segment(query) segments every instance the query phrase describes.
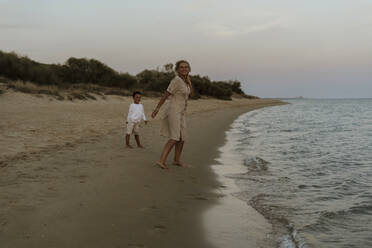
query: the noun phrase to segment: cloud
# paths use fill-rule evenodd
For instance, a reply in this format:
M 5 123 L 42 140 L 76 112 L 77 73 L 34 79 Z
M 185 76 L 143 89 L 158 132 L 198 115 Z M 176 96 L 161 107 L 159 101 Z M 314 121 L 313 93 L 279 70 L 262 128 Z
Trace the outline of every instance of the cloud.
M 16 23 L 0 23 L 0 29 L 14 30 L 23 29 L 37 29 L 37 27 L 35 26 L 22 24 Z
M 212 35 L 220 37 L 230 37 L 248 34 L 252 33 L 263 32 L 270 30 L 287 28 L 289 21 L 285 18 L 275 13 L 266 11 L 254 10 L 244 12 L 236 9 L 230 9 L 230 11 L 218 12 L 213 13 L 213 16 L 207 16 L 208 20 L 204 21 L 200 21 L 197 25 L 198 29 L 202 30 L 203 34 Z
M 279 28 L 285 28 L 286 26 L 282 21 L 278 20 L 273 21 L 264 23 L 256 24 L 239 24 L 217 23 L 200 23 L 200 27 L 206 34 L 213 35 L 221 37 L 229 37 L 247 34 L 251 33 L 262 32 Z

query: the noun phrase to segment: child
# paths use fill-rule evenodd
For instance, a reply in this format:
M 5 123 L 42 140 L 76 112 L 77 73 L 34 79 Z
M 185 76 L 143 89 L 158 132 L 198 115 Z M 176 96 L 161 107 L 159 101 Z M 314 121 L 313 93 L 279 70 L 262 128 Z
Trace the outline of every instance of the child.
M 135 135 L 135 139 L 138 147 L 143 148 L 143 147 L 140 143 L 138 129 L 139 131 L 139 126 L 141 121 L 144 120 L 146 125 L 147 124 L 147 120 L 144 113 L 144 109 L 142 104 L 140 104 L 141 96 L 141 92 L 137 91 L 136 91 L 134 92 L 133 93 L 133 97 L 134 103 L 131 104 L 129 108 L 127 120 L 126 125 L 127 123 L 126 142 L 126 147 L 130 148 L 134 148 L 129 143 L 130 136 L 133 132 Z

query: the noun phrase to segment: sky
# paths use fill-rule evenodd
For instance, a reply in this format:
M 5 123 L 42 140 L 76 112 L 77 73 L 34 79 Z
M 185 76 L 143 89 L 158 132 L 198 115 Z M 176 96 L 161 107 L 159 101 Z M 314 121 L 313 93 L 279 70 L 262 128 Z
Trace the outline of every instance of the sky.
M 359 98 L 372 98 L 372 0 L 191 0 L 160 0 L 154 1 L 144 0 L 0 0 L 0 50 L 7 52 L 12 51 L 43 63 L 63 63 L 70 57 L 94 58 L 121 72 L 127 72 L 134 75 L 145 69 L 153 69 L 184 58 L 191 63 L 192 74 L 206 75 L 213 80 L 240 80 L 244 91 L 248 94 L 264 97 Z

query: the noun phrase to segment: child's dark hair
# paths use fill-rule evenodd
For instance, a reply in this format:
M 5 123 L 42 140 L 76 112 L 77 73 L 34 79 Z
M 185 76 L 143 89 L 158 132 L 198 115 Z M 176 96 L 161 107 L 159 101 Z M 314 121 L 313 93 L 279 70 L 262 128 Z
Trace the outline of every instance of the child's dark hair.
M 135 95 L 140 94 L 138 95 L 142 95 L 143 94 L 139 91 L 134 91 L 133 93 L 133 97 L 134 99 Z

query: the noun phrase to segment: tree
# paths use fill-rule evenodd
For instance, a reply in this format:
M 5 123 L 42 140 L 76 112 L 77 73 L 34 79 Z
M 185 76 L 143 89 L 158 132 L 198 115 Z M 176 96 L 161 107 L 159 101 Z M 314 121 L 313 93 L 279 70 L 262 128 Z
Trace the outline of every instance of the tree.
M 166 64 L 164 66 L 165 72 L 170 73 L 174 72 L 173 71 L 173 64 L 171 63 Z

